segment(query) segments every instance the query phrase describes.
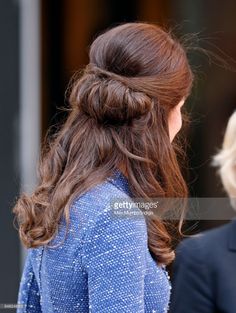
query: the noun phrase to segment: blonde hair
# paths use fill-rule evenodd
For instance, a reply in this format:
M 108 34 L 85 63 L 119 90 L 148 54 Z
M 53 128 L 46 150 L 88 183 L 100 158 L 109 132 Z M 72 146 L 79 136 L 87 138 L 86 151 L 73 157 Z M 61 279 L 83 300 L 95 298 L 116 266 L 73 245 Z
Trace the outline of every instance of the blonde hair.
M 218 154 L 213 157 L 213 165 L 218 166 L 219 168 L 219 173 L 224 187 L 231 199 L 231 203 L 236 210 L 236 110 L 229 119 L 226 129 L 224 137 L 223 145 L 221 149 Z

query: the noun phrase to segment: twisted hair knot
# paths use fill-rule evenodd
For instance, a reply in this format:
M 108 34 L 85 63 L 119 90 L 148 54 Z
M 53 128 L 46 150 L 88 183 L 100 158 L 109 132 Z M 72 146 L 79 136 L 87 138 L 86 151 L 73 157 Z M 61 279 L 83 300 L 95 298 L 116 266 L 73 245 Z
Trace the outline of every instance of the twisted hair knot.
M 90 64 L 85 68 L 84 75 L 77 85 L 74 104 L 79 105 L 79 109 L 86 114 L 93 118 L 100 123 L 117 124 L 122 124 L 129 123 L 134 119 L 140 118 L 141 116 L 145 115 L 153 109 L 154 105 L 153 98 L 144 93 L 129 86 L 129 78 L 103 69 L 91 64 Z

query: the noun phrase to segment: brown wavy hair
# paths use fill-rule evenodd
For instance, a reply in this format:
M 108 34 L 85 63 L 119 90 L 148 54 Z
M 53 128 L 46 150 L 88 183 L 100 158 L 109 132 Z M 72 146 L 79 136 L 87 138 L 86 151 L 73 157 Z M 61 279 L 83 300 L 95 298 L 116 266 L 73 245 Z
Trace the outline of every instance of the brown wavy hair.
M 28 248 L 46 245 L 57 234 L 59 220 L 63 215 L 66 219 L 68 229 L 70 205 L 75 198 L 106 179 L 117 168 L 125 169 L 133 196 L 148 199 L 154 197 L 185 198 L 188 194 L 187 188 L 179 167 L 174 145 L 170 141 L 168 129 L 168 114 L 181 100 L 189 95 L 193 80 L 193 75 L 186 56 L 186 49 L 170 32 L 156 25 L 136 22 L 123 24 L 109 30 L 97 37 L 91 45 L 89 53 L 90 62 L 74 82 L 69 97 L 70 110 L 66 120 L 58 131 L 44 144 L 39 164 L 39 184 L 31 195 L 21 194 L 13 210 L 16 215 L 19 226 L 19 232 L 22 243 Z M 171 235 L 164 221 L 157 219 L 148 220 L 148 243 L 150 252 L 159 263 L 169 264 L 174 258 Z

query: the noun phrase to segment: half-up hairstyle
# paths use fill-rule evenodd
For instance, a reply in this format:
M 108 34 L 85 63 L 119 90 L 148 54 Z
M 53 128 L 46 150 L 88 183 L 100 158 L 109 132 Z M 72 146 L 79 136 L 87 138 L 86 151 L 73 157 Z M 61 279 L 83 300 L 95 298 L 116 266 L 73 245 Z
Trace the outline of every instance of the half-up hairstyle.
M 175 37 L 158 26 L 146 23 L 127 23 L 109 30 L 97 37 L 91 46 L 89 55 L 90 61 L 72 87 L 69 99 L 70 109 L 67 119 L 58 132 L 54 135 L 43 149 L 39 169 L 39 183 L 32 195 L 22 194 L 13 210 L 18 218 L 20 238 L 26 247 L 36 247 L 47 244 L 56 234 L 60 218 L 64 214 L 68 226 L 70 205 L 75 198 L 106 179 L 118 167 L 125 168 L 133 196 L 148 199 L 154 197 L 175 198 L 185 198 L 188 194 L 187 188 L 179 167 L 175 150 L 170 141 L 168 126 L 168 114 L 181 100 L 189 95 L 192 85 L 193 75 L 188 62 L 185 49 Z M 158 263 L 169 264 L 174 258 L 171 234 L 162 219 L 152 219 L 147 222 L 149 250 Z

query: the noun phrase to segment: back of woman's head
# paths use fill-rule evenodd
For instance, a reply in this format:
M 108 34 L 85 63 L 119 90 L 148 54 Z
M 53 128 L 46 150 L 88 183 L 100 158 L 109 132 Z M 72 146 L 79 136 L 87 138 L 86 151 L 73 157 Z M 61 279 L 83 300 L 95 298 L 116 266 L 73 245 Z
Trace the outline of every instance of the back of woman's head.
M 18 217 L 22 242 L 28 247 L 36 247 L 47 243 L 52 239 L 56 232 L 60 218 L 63 214 L 69 223 L 68 213 L 70 205 L 73 199 L 107 178 L 118 167 L 124 168 L 127 174 L 133 196 L 146 198 L 157 197 L 187 197 L 187 188 L 180 171 L 174 149 L 169 137 L 168 120 L 169 113 L 181 100 L 189 95 L 192 86 L 193 76 L 189 66 L 184 48 L 172 35 L 155 25 L 144 23 L 128 23 L 116 27 L 102 34 L 92 43 L 89 54 L 90 62 L 84 70 L 82 76 L 73 83 L 69 100 L 71 109 L 67 119 L 63 126 L 45 148 L 39 165 L 40 179 L 39 184 L 34 193 L 30 196 L 23 194 L 18 201 L 14 209 Z M 168 264 L 174 257 L 171 237 L 163 221 L 154 218 L 148 222 L 149 244 L 150 251 L 159 263 Z
M 78 84 L 74 91 L 72 98 L 72 102 L 82 110 L 99 122 L 123 123 L 142 115 L 150 114 L 151 110 L 157 110 L 159 105 L 167 113 L 172 108 L 177 105 L 180 100 L 187 96 L 191 88 L 192 74 L 187 61 L 185 52 L 182 46 L 171 35 L 155 25 L 139 23 L 128 23 L 112 29 L 98 37 L 91 46 L 89 55 L 90 63 L 87 67 L 83 79 Z

